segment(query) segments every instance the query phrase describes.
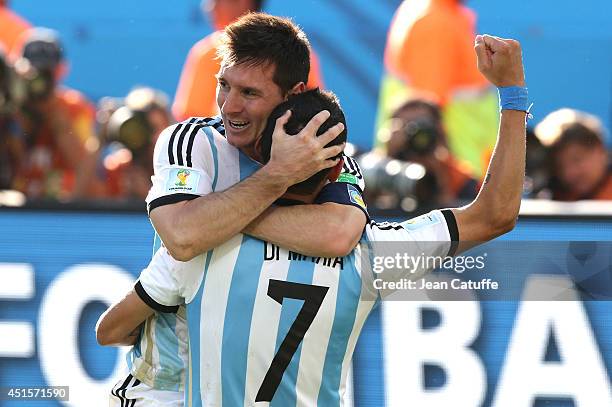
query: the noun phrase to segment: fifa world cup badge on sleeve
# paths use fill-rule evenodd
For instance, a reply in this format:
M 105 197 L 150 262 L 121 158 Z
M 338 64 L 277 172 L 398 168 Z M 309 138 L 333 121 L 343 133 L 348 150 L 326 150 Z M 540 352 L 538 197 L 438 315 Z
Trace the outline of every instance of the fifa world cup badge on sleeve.
M 401 226 L 406 230 L 410 231 L 417 230 L 423 227 L 433 225 L 440 223 L 440 221 L 434 214 L 428 213 L 406 221 L 401 223 Z
M 360 192 L 354 186 L 349 184 L 347 187 L 349 195 L 351 202 L 355 204 L 364 209 L 366 209 L 366 207 L 365 202 L 364 202 Z
M 188 193 L 196 193 L 200 175 L 198 171 L 191 168 L 187 169 L 179 168 L 173 168 L 170 172 L 166 186 L 166 192 L 175 193 L 175 192 Z

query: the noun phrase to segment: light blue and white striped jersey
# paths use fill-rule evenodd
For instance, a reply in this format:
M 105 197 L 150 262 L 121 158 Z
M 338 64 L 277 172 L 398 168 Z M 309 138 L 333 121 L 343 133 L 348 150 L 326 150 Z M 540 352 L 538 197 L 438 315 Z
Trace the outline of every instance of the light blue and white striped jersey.
M 155 313 L 146 320 L 142 328 L 137 342 L 126 355 L 127 362 L 130 373 L 142 382 L 154 389 L 179 392 L 176 399 L 181 399 L 185 386 L 185 374 L 188 363 L 188 338 L 185 307 L 182 305 L 171 310 L 166 308 L 166 312 Z M 154 245 L 154 254 L 161 249 L 161 243 L 159 237 L 155 234 Z
M 376 254 L 376 243 L 394 241 L 406 242 L 406 251 L 415 256 L 446 256 L 451 250 L 451 241 L 457 239 L 454 217 L 450 211 L 434 211 L 415 220 L 399 224 L 368 224 L 360 243 L 349 256 L 334 259 L 314 258 L 300 255 L 248 236 L 239 234 L 220 246 L 200 256 L 192 263 L 184 263 L 172 269 L 161 265 L 169 255 L 160 250 L 151 264 L 141 275 L 139 285 L 151 304 L 158 304 L 160 308 L 186 303 L 190 342 L 190 365 L 187 377 L 186 406 L 342 406 L 346 381 L 355 344 L 365 321 L 377 302 L 371 287 L 363 282 L 372 280 L 370 262 L 362 265 L 362 260 Z M 413 275 L 419 276 L 427 270 L 423 268 Z M 368 250 L 368 256 L 362 256 L 364 250 Z
M 149 211 L 156 207 L 191 199 L 216 191 L 222 191 L 244 179 L 258 169 L 260 165 L 228 143 L 224 136 L 223 122 L 219 116 L 214 118 L 192 118 L 171 126 L 161 133 L 156 144 L 153 157 L 154 167 L 153 185 L 146 199 Z M 133 376 L 155 389 L 177 391 L 184 391 L 185 373 L 188 363 L 188 340 L 184 306 L 179 306 L 176 312 L 156 313 L 145 322 L 139 340 L 127 355 L 127 363 Z M 343 172 L 351 175 L 354 183 L 363 191 L 364 185 L 360 169 L 354 160 L 346 157 Z M 156 234 L 154 246 L 154 259 L 159 250 L 166 252 Z M 165 266 L 172 270 L 180 263 L 170 258 Z M 174 309 L 168 308 L 161 311 L 170 311 Z M 191 261 L 197 263 L 197 258 Z
M 195 198 L 215 191 L 218 185 L 224 189 L 238 182 L 256 169 L 258 164 L 227 143 L 221 117 L 213 118 L 192 118 L 170 126 L 161 133 L 156 143 L 153 158 L 154 166 L 153 185 L 146 199 L 148 211 L 158 206 Z M 176 312 L 156 313 L 146 320 L 138 341 L 127 354 L 127 364 L 132 375 L 153 388 L 160 390 L 184 391 L 185 374 L 188 363 L 188 338 L 184 306 L 179 306 Z M 156 234 L 154 244 L 154 255 L 161 247 L 161 241 Z

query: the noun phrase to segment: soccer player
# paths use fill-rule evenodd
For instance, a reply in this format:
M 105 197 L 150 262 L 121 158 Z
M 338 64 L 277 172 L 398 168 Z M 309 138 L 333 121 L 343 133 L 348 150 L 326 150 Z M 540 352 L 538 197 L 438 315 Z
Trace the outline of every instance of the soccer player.
M 366 318 L 378 301 L 369 301 L 369 260 L 374 253 L 367 251 L 381 241 L 406 241 L 406 251 L 412 255 L 441 256 L 451 255 L 468 247 L 475 242 L 489 240 L 512 229 L 519 209 L 524 169 L 526 103 L 520 45 L 516 41 L 478 35 L 476 45 L 480 69 L 490 81 L 500 88 L 502 111 L 497 145 L 489 167 L 489 175 L 477 198 L 467 207 L 433 212 L 400 224 L 370 222 L 354 251 L 346 257 L 329 259 L 304 256 L 240 233 L 214 249 L 188 262 L 178 263 L 164 250 L 159 250 L 136 284 L 137 295 L 152 308 L 160 312 L 167 312 L 186 302 L 190 341 L 190 365 L 187 377 L 186 404 L 192 406 L 220 406 L 253 405 L 259 401 L 282 405 L 341 405 L 346 376 L 355 344 Z M 342 112 L 333 96 L 315 91 L 293 96 L 273 112 L 270 119 L 283 124 L 286 131 L 301 136 L 305 122 L 325 104 L 333 119 L 319 130 L 320 135 Z M 326 179 L 333 180 L 340 171 L 341 163 L 328 169 L 289 189 L 283 204 L 309 203 L 324 186 Z M 265 162 L 268 151 L 284 134 L 269 124 L 259 145 Z M 282 114 L 289 108 L 294 111 L 289 119 Z M 419 276 L 428 270 L 420 269 L 414 275 Z M 516 92 L 509 101 L 506 92 Z M 142 311 L 141 319 L 153 310 Z M 343 131 L 336 143 L 347 135 Z
M 191 119 L 167 128 L 159 137 L 155 149 L 153 186 L 147 200 L 151 220 L 165 247 L 176 260 L 187 261 L 217 246 L 242 230 L 301 253 L 319 256 L 336 256 L 348 253 L 360 238 L 366 219 L 363 213 L 362 201 L 353 194 L 349 196 L 344 183 L 337 194 L 331 185 L 324 204 L 303 206 L 298 208 L 268 208 L 291 184 L 301 181 L 319 170 L 338 164 L 342 146 L 324 147 L 344 129 L 342 124 L 333 126 L 320 138 L 315 137 L 316 129 L 330 114 L 322 111 L 311 121 L 300 137 L 289 137 L 281 131 L 271 161 L 260 169 L 259 156 L 254 146 L 272 109 L 290 94 L 303 91 L 309 70 L 309 45 L 305 34 L 288 20 L 261 14 L 250 14 L 226 28 L 217 98 L 222 117 Z M 126 335 L 116 333 L 132 322 L 130 306 L 144 304 L 132 293 L 102 316 L 97 329 L 100 344 L 135 344 L 128 359 L 130 374 L 113 389 L 113 400 L 117 405 L 124 400 L 176 400 L 183 388 L 186 359 L 186 328 L 183 313 L 154 315 L 146 321 L 141 332 L 135 324 Z M 359 184 L 363 181 L 357 175 L 355 182 Z
M 196 43 L 190 50 L 182 70 L 174 102 L 172 106 L 172 111 L 176 119 L 180 121 L 187 119 L 191 116 L 207 116 L 217 114 L 218 108 L 215 95 L 216 83 L 215 75 L 219 70 L 220 61 L 216 57 L 217 48 L 223 35 L 223 29 L 244 14 L 255 11 L 262 11 L 264 0 L 201 0 L 202 8 L 208 15 L 215 31 Z M 307 88 L 324 87 L 318 59 L 315 53 L 311 49 L 310 62 L 311 67 L 307 83 Z

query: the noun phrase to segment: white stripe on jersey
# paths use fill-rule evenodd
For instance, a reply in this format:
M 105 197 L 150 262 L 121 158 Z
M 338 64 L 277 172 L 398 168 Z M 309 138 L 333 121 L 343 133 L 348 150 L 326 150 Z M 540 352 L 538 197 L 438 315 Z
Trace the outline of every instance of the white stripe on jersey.
M 348 407 L 354 407 L 354 400 L 353 377 L 353 368 L 352 363 L 349 368 L 347 376 L 345 381 L 346 385 L 345 387 L 341 387 L 340 396 L 341 402 L 341 406 Z
M 150 330 L 152 338 L 150 345 L 151 355 L 151 366 L 160 366 L 159 347 L 159 343 L 160 339 L 157 335 L 159 331 L 158 331 L 157 327 L 159 320 L 158 318 L 155 318 L 150 326 Z
M 202 297 L 201 312 L 201 318 L 208 321 L 200 325 L 200 388 L 202 395 L 194 395 L 194 397 L 202 397 L 205 406 L 219 406 L 222 402 L 222 383 L 216 379 L 222 379 L 221 370 L 222 340 L 223 339 L 225 310 L 229 296 L 229 292 L 236 261 L 240 251 L 243 234 L 238 234 L 214 250 L 205 283 Z M 214 267 L 219 271 L 212 273 L 210 271 Z M 217 329 L 211 330 L 204 327 L 216 327 Z
M 282 308 L 277 302 L 267 295 L 257 295 L 254 302 L 253 315 L 266 315 L 266 324 L 261 324 L 261 319 L 255 318 L 251 319 L 250 337 L 248 351 L 244 406 L 252 407 L 252 400 L 256 399 L 257 392 L 261 386 L 276 350 L 275 346 Z M 270 278 L 286 282 L 290 263 L 287 257 L 281 256 L 277 262 L 263 262 L 257 290 L 257 293 L 266 293 Z
M 342 368 L 340 384 L 340 404 L 342 407 L 345 398 L 346 390 L 347 377 L 352 368 L 352 357 L 358 339 L 364 324 L 368 316 L 376 304 L 376 301 L 372 301 L 372 295 L 368 288 L 368 284 L 362 284 L 361 296 L 361 300 L 359 301 L 353 326 L 349 339 L 342 364 Z M 362 256 L 362 249 L 360 243 L 356 248 L 354 253 L 355 269 L 360 273 L 363 282 L 363 270 L 361 262 Z M 352 382 L 351 384 L 351 392 L 352 390 Z
M 340 268 L 333 269 L 322 264 L 316 264 L 312 284 L 329 288 L 315 319 L 313 321 L 302 342 L 302 355 L 308 355 L 300 358 L 296 389 L 296 407 L 309 407 L 312 401 L 319 393 L 328 347 L 335 315 L 338 286 L 341 271 Z

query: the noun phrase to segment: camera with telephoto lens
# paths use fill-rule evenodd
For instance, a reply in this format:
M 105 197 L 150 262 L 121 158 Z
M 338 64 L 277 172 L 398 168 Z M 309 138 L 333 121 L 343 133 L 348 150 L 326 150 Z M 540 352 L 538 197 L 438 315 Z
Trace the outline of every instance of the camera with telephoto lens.
M 365 192 L 365 200 L 378 209 L 391 210 L 400 210 L 411 213 L 419 208 L 435 205 L 439 190 L 438 182 L 434 174 L 419 163 L 408 161 L 403 161 L 382 156 L 374 152 L 370 152 L 357 158 L 358 163 L 362 171 L 366 187 Z
M 420 157 L 430 155 L 435 149 L 438 142 L 441 138 L 438 128 L 433 121 L 425 118 L 415 120 L 404 123 L 401 130 L 404 141 L 403 146 L 400 150 L 399 154 L 396 158 L 400 160 L 409 161 L 415 157 Z
M 113 142 L 119 142 L 130 151 L 135 162 L 140 162 L 148 159 L 150 153 L 149 148 L 152 141 L 154 129 L 147 116 L 147 112 L 131 109 L 125 105 L 119 108 L 110 116 L 107 127 L 107 133 L 108 141 Z
M 28 76 L 24 77 L 25 99 L 32 102 L 40 100 L 45 100 L 51 96 L 55 87 L 55 79 L 53 76 L 53 72 L 47 69 L 41 70 L 34 68 Z
M 4 55 L 0 51 L 0 117 L 6 117 L 12 114 L 16 111 L 18 103 L 18 98 L 15 90 L 15 86 L 17 79 L 12 67 L 7 63 Z
M 29 34 L 28 38 L 24 43 L 20 58 L 15 61 L 14 69 L 18 76 L 18 92 L 25 103 L 45 100 L 53 94 L 56 86 L 58 69 L 62 63 L 63 59 L 63 48 L 56 31 L 44 28 L 33 28 Z

